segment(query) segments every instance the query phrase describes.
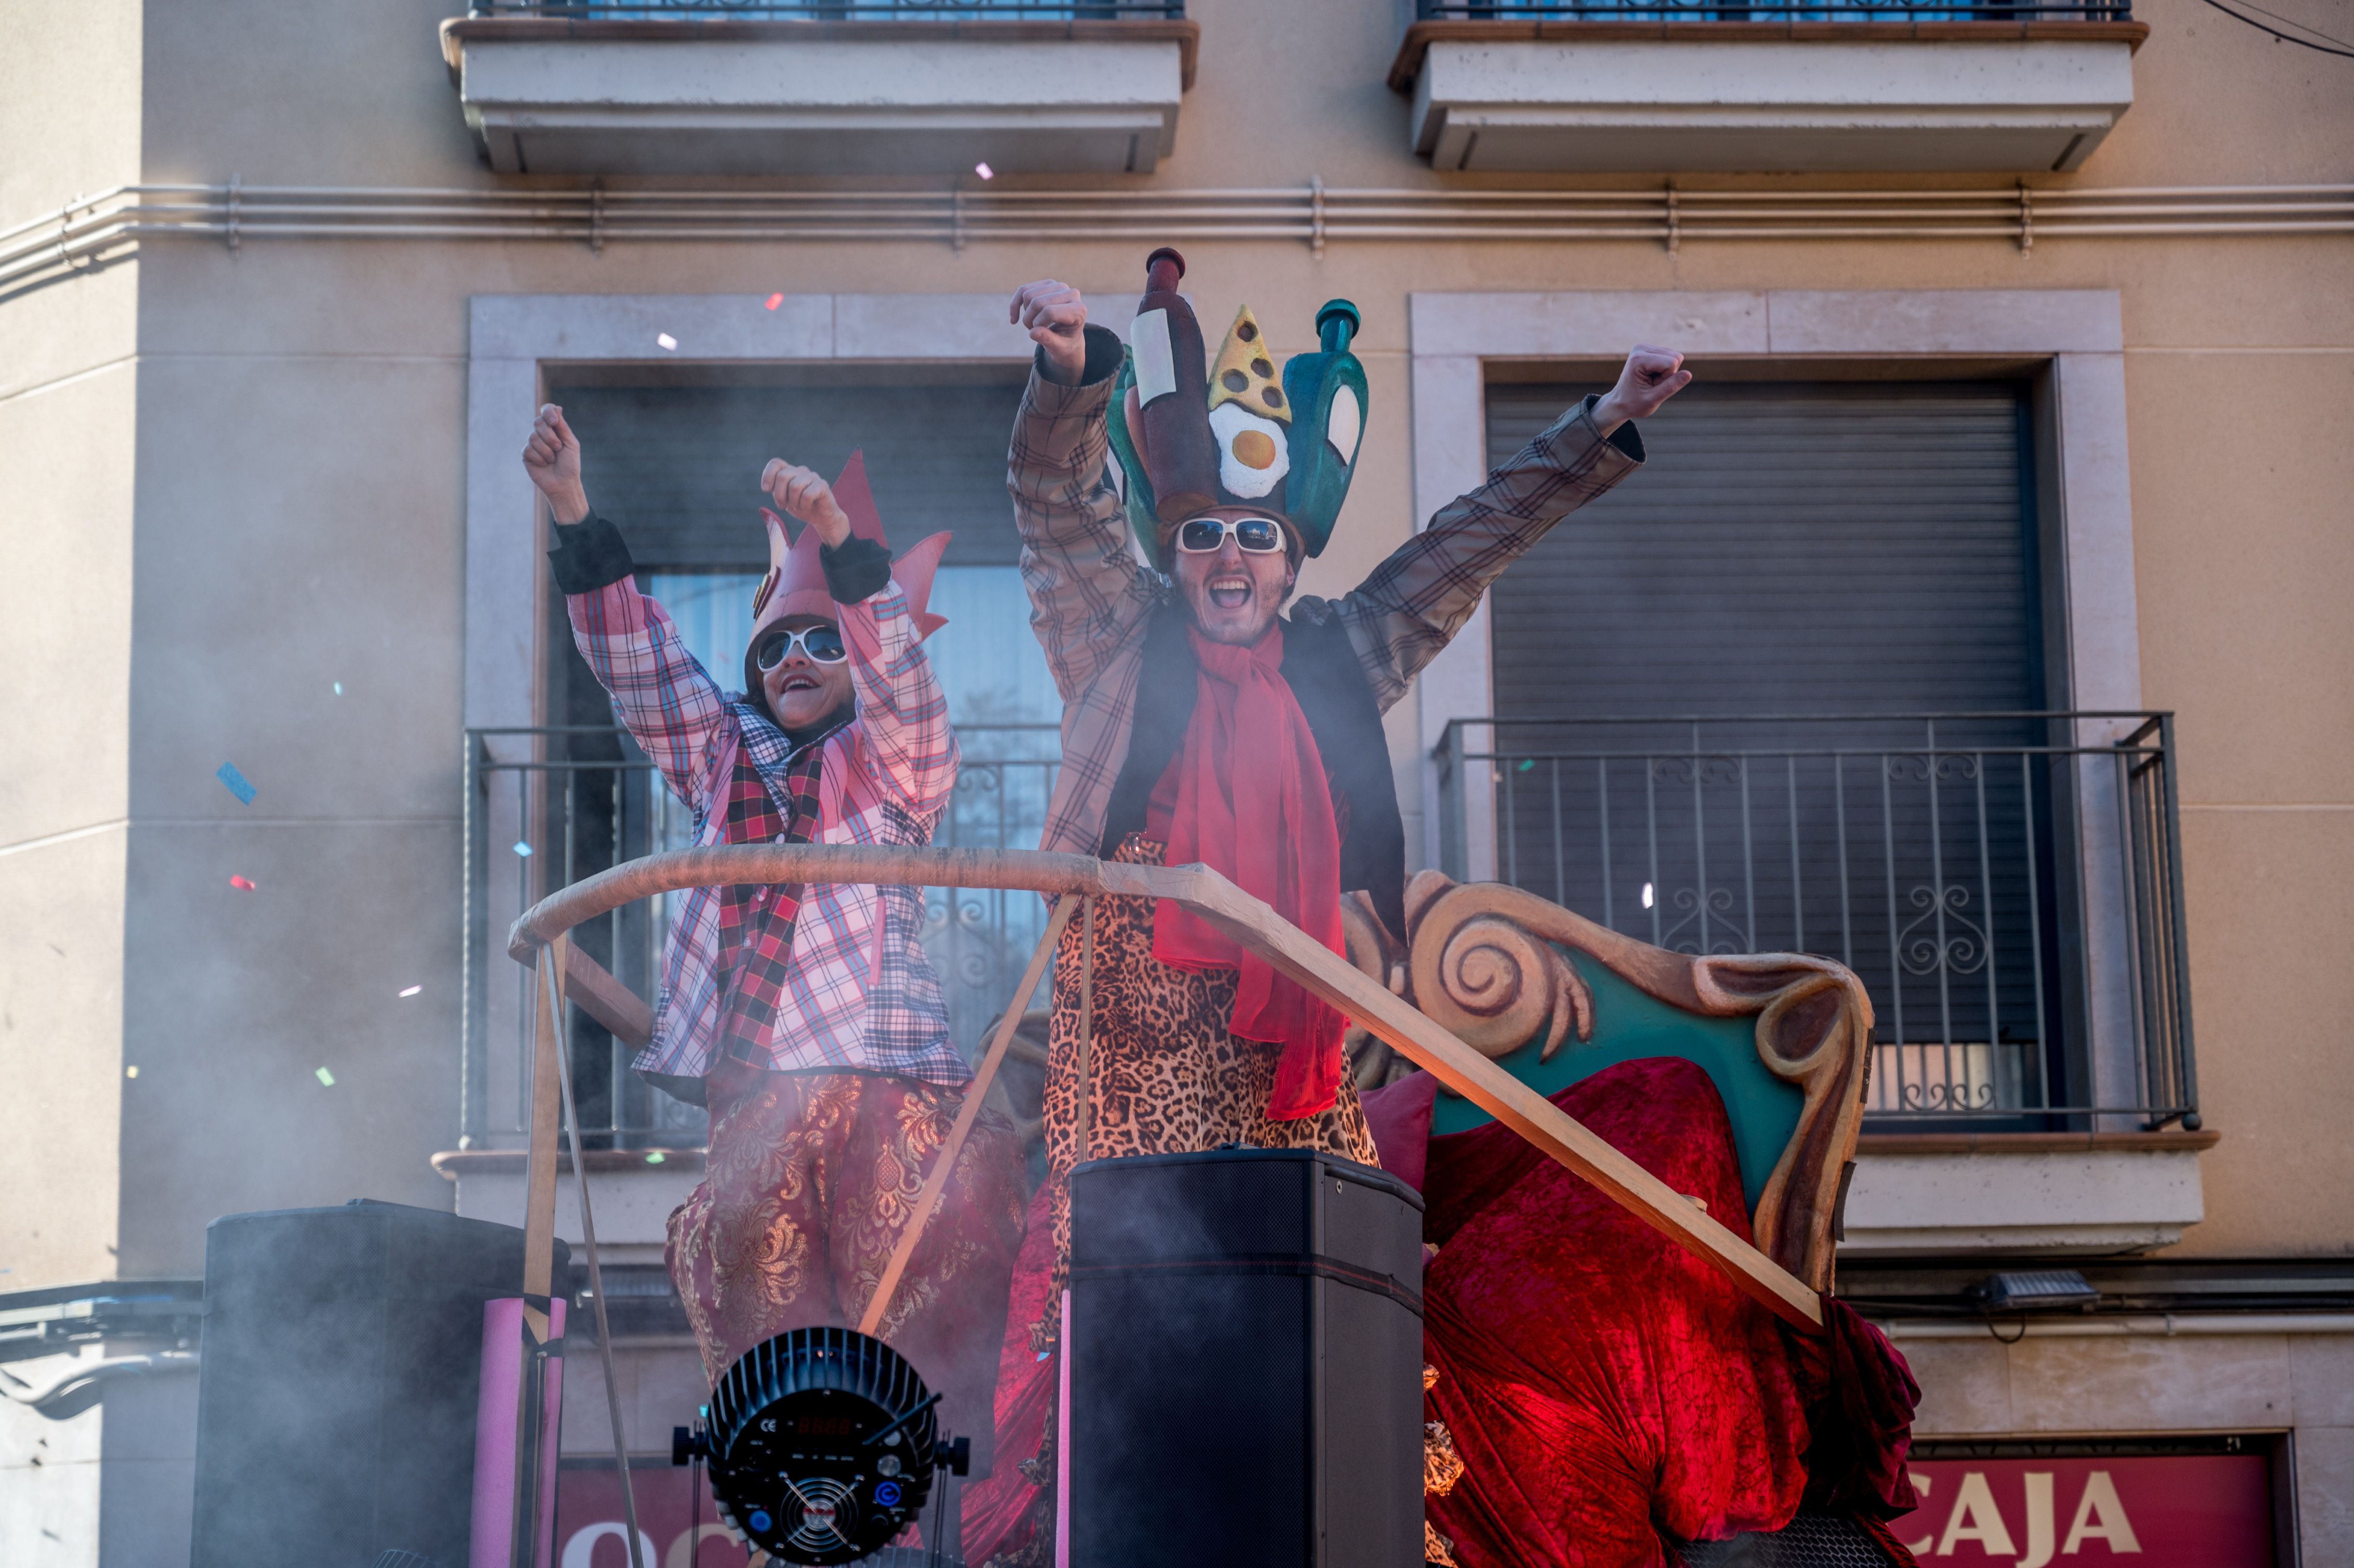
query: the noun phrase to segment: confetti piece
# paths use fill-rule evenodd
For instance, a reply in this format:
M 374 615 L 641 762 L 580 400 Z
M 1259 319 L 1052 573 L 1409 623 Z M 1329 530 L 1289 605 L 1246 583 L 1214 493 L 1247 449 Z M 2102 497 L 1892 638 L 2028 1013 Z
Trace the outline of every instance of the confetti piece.
M 134 1079 L 138 1077 L 140 1070 L 136 1065 L 126 1065 L 126 1078 Z
M 1655 902 L 1655 892 L 1653 884 L 1647 882 L 1642 885 L 1640 898 L 1642 907 L 1648 909 L 1652 907 Z
M 772 312 L 779 308 L 785 297 L 782 292 L 779 291 L 771 294 L 765 302 L 765 308 Z
M 323 1086 L 334 1086 L 336 1081 L 335 1077 L 328 1068 L 323 1065 L 314 1069 L 314 1075 Z
M 226 788 L 244 804 L 250 805 L 256 797 L 258 790 L 233 764 L 225 762 L 215 775 Z
M 342 682 L 338 681 L 332 683 L 334 694 L 340 696 L 344 694 L 344 687 Z
M 419 994 L 422 989 L 421 985 L 413 985 L 401 991 L 398 993 L 398 997 L 403 999 Z
M 518 857 L 528 858 L 535 853 L 532 847 L 526 841 L 518 840 L 513 847 L 514 852 Z
M 649 1165 L 660 1165 L 665 1162 L 666 1159 L 665 1154 L 660 1151 L 651 1151 L 645 1155 L 644 1162 Z
M 1051 1352 L 1038 1352 L 1035 1359 L 1039 1362 L 1044 1362 L 1049 1359 Z
M 975 165 L 975 172 L 982 180 L 986 181 L 993 179 L 993 171 L 989 164 L 981 161 Z
M 1534 758 L 1523 759 L 1518 766 L 1517 770 L 1523 773 L 1532 770 L 1535 765 Z
M 656 342 L 660 347 L 666 351 L 673 351 L 678 347 L 677 340 L 670 334 L 665 333 L 657 334 Z
M 240 874 L 233 874 L 229 881 L 233 888 L 244 891 L 257 891 L 257 884 Z

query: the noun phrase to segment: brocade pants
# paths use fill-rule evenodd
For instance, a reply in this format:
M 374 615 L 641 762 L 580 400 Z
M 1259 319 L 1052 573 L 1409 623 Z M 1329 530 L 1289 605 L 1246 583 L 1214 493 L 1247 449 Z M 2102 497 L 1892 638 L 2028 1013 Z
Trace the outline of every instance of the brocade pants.
M 858 1325 L 962 1102 L 959 1092 L 903 1076 L 866 1073 L 771 1073 L 726 1064 L 705 1079 L 712 1128 L 705 1179 L 670 1217 L 665 1255 L 713 1383 L 751 1346 L 794 1328 Z M 917 1245 L 878 1331 L 943 1396 L 939 1421 L 950 1435 L 972 1439 L 975 1476 L 987 1475 L 993 1433 L 992 1406 L 1011 1274 L 1024 1232 L 1024 1186 L 1014 1130 L 1004 1117 L 985 1109 L 976 1120 L 938 1207 Z

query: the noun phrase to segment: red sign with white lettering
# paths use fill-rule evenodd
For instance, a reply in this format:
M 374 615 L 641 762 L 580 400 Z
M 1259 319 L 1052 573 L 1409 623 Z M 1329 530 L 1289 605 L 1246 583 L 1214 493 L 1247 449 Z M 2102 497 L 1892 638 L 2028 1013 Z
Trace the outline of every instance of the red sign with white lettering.
M 2131 1563 L 2138 1568 L 2274 1568 L 2269 1462 L 2258 1455 L 2134 1456 L 2093 1458 L 1921 1460 L 1908 1465 L 1922 1506 L 1893 1523 L 1894 1531 L 1924 1563 L 1999 1563 L 2005 1568 L 2038 1568 Z
M 633 1467 L 631 1478 L 645 1568 L 746 1568 L 749 1555 L 720 1522 L 706 1475 L 698 1509 L 689 1478 L 698 1473 L 687 1467 Z M 610 1462 L 595 1467 L 566 1466 L 561 1474 L 557 1499 L 557 1568 L 630 1568 L 619 1478 Z

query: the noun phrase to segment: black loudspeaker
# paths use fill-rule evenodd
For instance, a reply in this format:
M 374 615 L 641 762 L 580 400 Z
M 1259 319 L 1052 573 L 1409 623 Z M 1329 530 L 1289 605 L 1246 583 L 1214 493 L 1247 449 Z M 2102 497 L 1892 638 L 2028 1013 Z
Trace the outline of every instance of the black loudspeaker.
M 1087 1568 L 1414 1568 L 1422 1563 L 1421 1202 L 1416 1192 L 1377 1169 L 1317 1151 L 1240 1150 L 1082 1162 L 1071 1175 L 1071 1300 L 1064 1334 L 1069 1377 L 1070 1562 Z
M 197 1424 L 192 1568 L 366 1568 L 395 1550 L 452 1565 L 467 1562 L 484 1301 L 521 1293 L 524 1233 L 517 1229 L 408 1206 L 360 1201 L 343 1207 L 225 1215 L 208 1227 Z M 566 1246 L 557 1242 L 557 1279 L 567 1277 Z

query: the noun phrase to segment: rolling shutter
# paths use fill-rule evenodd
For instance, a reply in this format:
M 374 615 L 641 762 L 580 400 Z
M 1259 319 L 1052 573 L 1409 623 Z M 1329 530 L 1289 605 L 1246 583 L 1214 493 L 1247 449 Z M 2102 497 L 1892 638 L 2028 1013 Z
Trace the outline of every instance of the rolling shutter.
M 2036 707 L 2021 495 L 2020 391 L 2005 384 L 1698 385 L 1641 425 L 1648 465 L 1602 500 L 1573 515 L 1509 571 L 1494 591 L 1493 668 L 1498 716 L 2014 710 Z M 1488 419 L 1490 464 L 1504 463 L 1586 388 L 1557 386 L 1490 386 Z
M 833 478 L 854 450 L 864 450 L 871 484 L 888 535 L 899 547 L 943 528 L 955 534 L 945 565 L 1012 566 L 1019 556 L 1006 476 L 1006 444 L 1021 396 L 1021 383 L 995 380 L 966 385 L 908 385 L 573 387 L 555 394 L 584 444 L 584 480 L 596 506 L 620 524 L 642 567 L 765 570 L 766 545 L 758 516 L 760 472 L 769 458 L 782 456 Z
M 1499 874 L 1631 935 L 1690 952 L 1814 951 L 1839 958 L 1861 972 L 1882 1014 L 1882 1040 L 1975 1043 L 1997 1103 L 2016 1104 L 2053 999 L 2039 980 L 2052 956 L 2052 870 L 2045 831 L 2053 780 L 2018 748 L 2041 737 L 2021 711 L 2041 707 L 2020 389 L 2007 384 L 1746 384 L 1693 387 L 1643 426 L 1647 467 L 1559 526 L 1505 574 L 1492 593 L 1494 710 L 1501 726 L 1493 765 Z M 1500 384 L 1488 388 L 1490 461 L 1504 463 L 1586 388 Z M 1787 715 L 1849 715 L 1834 723 L 1792 723 Z M 1927 713 L 2015 715 L 1935 721 Z

